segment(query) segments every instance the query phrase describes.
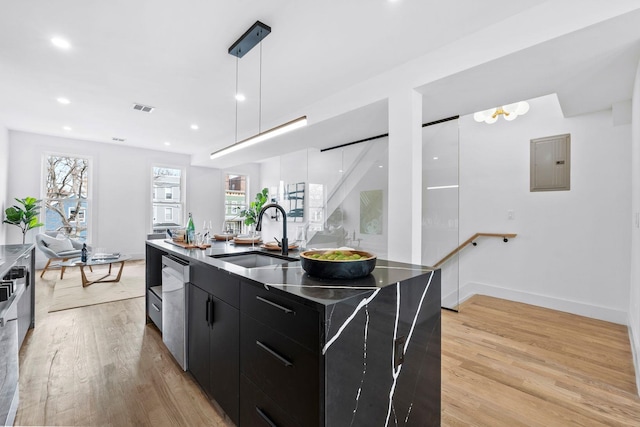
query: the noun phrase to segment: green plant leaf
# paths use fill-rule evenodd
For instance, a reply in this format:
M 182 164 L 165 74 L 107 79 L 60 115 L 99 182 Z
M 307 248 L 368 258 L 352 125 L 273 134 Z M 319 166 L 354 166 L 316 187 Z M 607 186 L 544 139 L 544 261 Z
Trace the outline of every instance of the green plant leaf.
M 40 227 L 45 224 L 38 222 L 38 215 L 40 211 L 40 205 L 39 207 L 40 200 L 32 197 L 25 197 L 24 199 L 14 198 L 22 207 L 15 205 L 5 209 L 5 218 L 2 223 L 14 225 L 20 228 L 23 234 L 23 244 L 24 242 L 24 236 L 29 229 Z

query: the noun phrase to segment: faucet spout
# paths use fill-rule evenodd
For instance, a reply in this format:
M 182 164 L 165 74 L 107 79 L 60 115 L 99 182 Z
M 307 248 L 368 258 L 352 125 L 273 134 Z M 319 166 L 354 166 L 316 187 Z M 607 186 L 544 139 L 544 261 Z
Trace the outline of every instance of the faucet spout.
M 256 231 L 261 231 L 262 227 L 262 221 L 263 215 L 266 210 L 270 208 L 274 208 L 278 209 L 282 213 L 283 219 L 283 227 L 281 243 L 282 247 L 282 255 L 287 257 L 288 253 L 288 249 L 287 228 L 286 213 L 283 207 L 276 203 L 272 203 L 270 204 L 264 205 L 258 215 L 258 219 L 256 227 Z

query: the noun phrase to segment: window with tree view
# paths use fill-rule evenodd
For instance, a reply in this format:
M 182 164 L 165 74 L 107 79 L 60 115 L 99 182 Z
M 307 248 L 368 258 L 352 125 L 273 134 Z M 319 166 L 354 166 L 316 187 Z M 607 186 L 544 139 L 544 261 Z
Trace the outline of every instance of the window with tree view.
M 45 206 L 45 230 L 57 232 L 84 241 L 88 238 L 88 224 L 90 217 L 88 185 L 89 159 L 66 156 L 50 155 L 46 157 L 45 185 L 46 193 L 44 198 Z

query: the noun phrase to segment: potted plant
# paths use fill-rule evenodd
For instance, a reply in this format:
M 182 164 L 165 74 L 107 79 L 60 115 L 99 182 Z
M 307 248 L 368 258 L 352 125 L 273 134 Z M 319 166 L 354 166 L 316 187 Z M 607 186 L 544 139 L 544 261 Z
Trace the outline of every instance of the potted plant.
M 31 229 L 43 226 L 45 224 L 38 222 L 38 216 L 40 209 L 40 200 L 32 197 L 27 197 L 23 199 L 14 199 L 24 207 L 22 207 L 15 205 L 5 209 L 5 218 L 3 222 L 4 223 L 15 225 L 19 227 L 23 234 L 22 244 L 25 244 L 26 232 Z
M 240 213 L 240 217 L 244 219 L 244 224 L 248 226 L 252 225 L 257 224 L 258 220 L 258 216 L 263 206 L 268 200 L 268 188 L 263 188 L 262 191 L 256 194 L 255 201 L 250 202 L 248 209 L 243 209 Z

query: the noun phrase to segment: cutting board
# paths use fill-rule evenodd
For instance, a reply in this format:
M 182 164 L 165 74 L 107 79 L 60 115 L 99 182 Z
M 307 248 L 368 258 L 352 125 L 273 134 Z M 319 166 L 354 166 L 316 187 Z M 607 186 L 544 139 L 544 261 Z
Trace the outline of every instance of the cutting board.
M 184 242 L 177 242 L 170 239 L 166 239 L 165 242 L 187 249 L 205 249 L 211 247 L 211 245 L 209 244 L 196 245 L 194 244 L 188 244 Z

